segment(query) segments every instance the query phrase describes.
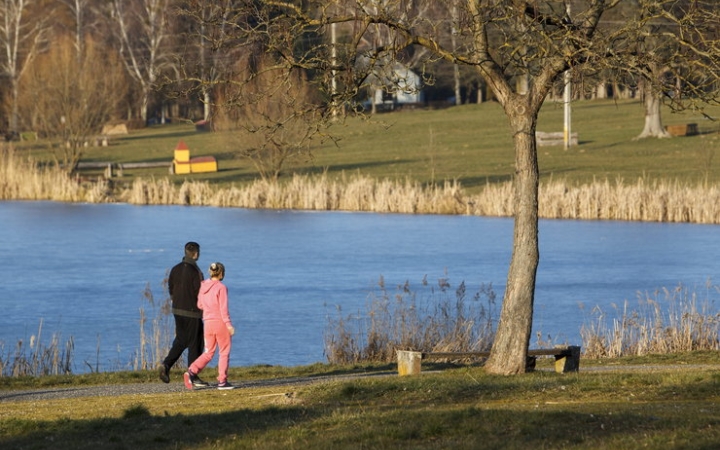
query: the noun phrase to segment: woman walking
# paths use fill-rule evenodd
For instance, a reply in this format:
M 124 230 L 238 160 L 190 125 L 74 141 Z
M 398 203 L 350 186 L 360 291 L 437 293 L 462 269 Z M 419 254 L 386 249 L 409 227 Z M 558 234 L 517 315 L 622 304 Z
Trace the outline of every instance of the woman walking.
M 193 382 L 197 379 L 198 375 L 214 357 L 215 352 L 219 347 L 218 376 L 218 389 L 231 389 L 235 388 L 227 380 L 232 337 L 235 332 L 228 309 L 228 289 L 222 282 L 225 275 L 225 266 L 218 261 L 210 265 L 210 279 L 202 281 L 198 295 L 197 306 L 203 313 L 204 339 L 204 351 L 190 366 L 184 377 L 185 386 L 189 389 L 193 389 Z

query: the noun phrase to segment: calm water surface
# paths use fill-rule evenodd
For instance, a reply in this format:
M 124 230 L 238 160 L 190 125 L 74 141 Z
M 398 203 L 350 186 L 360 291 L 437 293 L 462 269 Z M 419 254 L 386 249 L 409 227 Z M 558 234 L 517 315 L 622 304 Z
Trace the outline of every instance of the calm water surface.
M 0 318 L 0 338 L 6 356 L 18 342 L 38 333 L 41 319 L 43 343 L 54 333 L 75 339 L 75 371 L 82 372 L 90 366 L 108 370 L 126 367 L 139 345 L 140 308 L 150 309 L 142 293 L 148 285 L 157 300 L 165 298 L 162 282 L 170 268 L 182 258 L 184 242 L 194 239 L 202 245 L 200 265 L 205 271 L 212 260 L 226 264 L 232 316 L 238 330 L 230 359 L 233 366 L 257 364 L 298 365 L 325 360 L 323 349 L 328 317 L 336 318 L 338 306 L 346 314 L 363 311 L 381 276 L 389 287 L 409 282 L 419 290 L 424 275 L 432 282 L 447 277 L 454 288 L 464 280 L 470 293 L 489 283 L 501 299 L 512 248 L 512 220 L 497 218 L 255 210 L 195 207 L 70 204 L 47 202 L 0 202 L 0 245 L 7 253 L 0 261 L 0 298 L 4 311 Z M 700 225 L 609 222 L 542 221 L 540 226 L 541 260 L 538 272 L 534 325 L 535 332 L 558 343 L 580 343 L 580 328 L 596 305 L 609 312 L 627 301 L 636 308 L 638 296 L 683 284 L 705 297 L 705 284 L 719 273 L 720 228 Z

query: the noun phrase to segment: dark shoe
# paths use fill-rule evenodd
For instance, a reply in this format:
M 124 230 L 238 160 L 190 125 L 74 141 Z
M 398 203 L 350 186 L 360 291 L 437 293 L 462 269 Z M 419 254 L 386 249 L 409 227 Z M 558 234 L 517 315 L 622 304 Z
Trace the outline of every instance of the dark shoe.
M 193 386 L 196 387 L 208 387 L 209 383 L 201 379 L 199 376 L 195 375 L 191 375 L 191 381 Z
M 168 368 L 165 364 L 161 364 L 158 369 L 159 373 L 159 377 L 161 381 L 165 383 L 169 383 L 170 379 L 169 376 L 169 372 Z
M 230 390 L 236 388 L 233 385 L 226 381 L 222 383 L 220 383 L 217 385 L 217 389 L 222 390 Z
M 193 386 L 192 379 L 194 376 L 188 371 L 189 372 L 185 372 L 183 376 L 184 380 L 184 384 L 187 389 L 192 390 Z

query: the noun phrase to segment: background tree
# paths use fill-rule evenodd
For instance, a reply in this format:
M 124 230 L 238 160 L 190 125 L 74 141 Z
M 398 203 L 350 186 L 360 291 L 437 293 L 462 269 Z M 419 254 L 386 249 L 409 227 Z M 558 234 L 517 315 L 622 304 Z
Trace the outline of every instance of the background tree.
M 73 20 L 73 24 L 74 44 L 79 61 L 84 53 L 84 47 L 86 23 L 87 14 L 88 14 L 92 0 L 59 0 L 68 10 L 72 16 Z
M 181 61 L 182 80 L 167 78 L 164 82 L 175 86 L 177 97 L 201 98 L 214 129 L 228 131 L 230 152 L 251 162 L 263 179 L 276 181 L 290 162 L 309 156 L 309 145 L 320 136 L 324 123 L 321 119 L 323 106 L 321 95 L 308 81 L 308 72 L 303 68 L 290 66 L 274 42 L 284 42 L 282 48 L 296 46 L 297 51 L 308 51 L 317 42 L 315 33 L 306 33 L 304 39 L 298 40 L 287 32 L 292 28 L 285 25 L 280 16 L 266 17 L 263 11 L 254 9 L 251 2 L 224 2 L 212 5 L 203 0 L 187 2 L 180 14 L 189 22 L 187 42 L 201 42 L 199 46 L 189 45 Z M 258 27 L 271 26 L 260 34 L 256 32 Z
M 35 128 L 39 133 L 55 142 L 55 161 L 70 172 L 75 169 L 87 145 L 100 133 L 102 125 L 116 112 L 118 102 L 123 98 L 126 82 L 121 62 L 105 49 L 99 48 L 94 41 L 86 38 L 83 54 L 78 61 L 74 38 L 59 36 L 54 39 L 55 44 L 49 51 L 38 56 L 28 68 L 27 73 L 22 82 L 23 92 L 19 103 L 24 117 L 33 117 Z M 34 94 L 42 91 L 42 95 Z
M 231 15 L 234 11 L 235 0 L 189 0 L 180 10 L 181 17 L 185 19 L 186 40 L 185 45 L 187 51 L 183 62 L 185 70 L 194 73 L 193 82 L 199 90 L 199 96 L 203 106 L 203 120 L 210 120 L 213 114 L 212 106 L 215 101 L 213 97 L 214 91 L 213 86 L 221 75 L 228 72 L 234 61 L 230 55 L 234 54 L 233 49 L 228 49 L 228 33 L 226 29 L 232 27 L 232 19 Z
M 121 57 L 128 74 L 139 86 L 141 96 L 139 109 L 141 118 L 145 124 L 148 119 L 148 111 L 152 95 L 157 86 L 157 82 L 163 71 L 169 68 L 173 60 L 173 49 L 171 39 L 172 30 L 170 20 L 172 9 L 172 0 L 113 0 L 109 6 L 114 30 Z
M 616 29 L 612 24 L 616 21 L 626 24 L 623 33 L 616 33 L 613 38 L 612 52 L 597 64 L 614 73 L 622 80 L 634 80 L 644 107 L 644 126 L 637 138 L 656 137 L 661 138 L 670 137 L 662 122 L 662 105 L 668 105 L 672 109 L 677 110 L 706 101 L 717 101 L 712 81 L 707 85 L 708 80 L 715 80 L 718 73 L 718 57 L 707 51 L 717 42 L 716 32 L 719 20 L 717 5 L 706 0 L 642 0 L 638 1 L 621 2 L 616 10 L 607 15 L 608 25 L 601 24 L 601 28 L 609 33 Z M 683 101 L 683 96 L 691 101 Z
M 235 130 L 231 135 L 233 143 L 239 155 L 250 160 L 262 178 L 271 181 L 276 181 L 291 162 L 310 157 L 310 145 L 319 133 L 322 122 L 319 118 L 320 113 L 316 96 L 301 70 L 295 70 L 289 77 L 273 66 L 272 61 L 264 62 L 269 56 L 265 55 L 263 59 L 251 65 L 245 57 L 238 62 L 238 70 L 235 80 L 244 80 L 238 84 L 226 86 L 218 92 L 219 107 L 213 120 L 217 127 Z
M 0 44 L 4 58 L 0 58 L 0 71 L 8 81 L 7 103 L 8 129 L 10 135 L 17 135 L 19 131 L 18 126 L 19 117 L 18 110 L 19 83 L 25 69 L 35 56 L 38 50 L 44 43 L 44 39 L 47 32 L 47 20 L 52 7 L 41 0 L 0 0 Z

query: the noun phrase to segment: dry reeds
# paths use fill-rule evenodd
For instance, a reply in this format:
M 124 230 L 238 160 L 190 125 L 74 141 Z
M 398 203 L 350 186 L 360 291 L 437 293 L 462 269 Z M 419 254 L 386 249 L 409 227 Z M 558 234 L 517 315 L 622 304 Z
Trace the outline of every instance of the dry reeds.
M 639 298 L 639 310 L 630 310 L 626 301 L 621 312 L 617 311 L 613 318 L 599 308 L 594 308 L 592 313 L 595 317 L 591 322 L 582 326 L 581 331 L 584 352 L 587 357 L 615 357 L 631 355 L 664 354 L 686 352 L 697 350 L 719 350 L 720 313 L 708 297 L 700 301 L 696 293 L 683 286 L 679 286 L 673 290 L 665 289 Z M 718 291 L 718 287 L 708 284 L 706 292 Z M 664 299 L 658 299 L 660 291 L 664 294 Z
M 263 209 L 292 209 L 328 211 L 335 210 L 398 213 L 457 214 L 465 212 L 465 206 L 461 200 L 461 189 L 458 183 L 449 182 L 441 186 L 424 187 L 418 183 L 407 179 L 403 184 L 387 180 L 379 181 L 358 174 L 354 176 L 344 176 L 337 180 L 331 180 L 326 175 L 316 176 L 294 175 L 284 183 L 259 179 L 245 187 L 214 188 L 206 182 L 187 181 L 176 187 L 166 179 L 156 180 L 136 179 L 129 190 L 120 194 L 121 200 L 128 203 L 145 205 L 154 204 L 166 205 L 170 204 Z
M 607 180 L 574 186 L 561 181 L 550 180 L 541 184 L 539 190 L 539 214 L 540 218 L 557 219 L 603 220 L 720 224 L 720 186 L 700 184 L 695 186 L 678 182 L 660 181 L 651 181 L 641 178 L 634 184 L 627 184 L 621 179 L 613 183 Z M 487 185 L 480 194 L 469 199 L 468 203 L 473 205 L 471 214 L 485 216 L 513 216 L 512 198 L 513 192 L 512 183 L 508 183 Z
M 52 334 L 49 345 L 42 342 L 43 321 L 41 318 L 37 334 L 31 336 L 29 345 L 25 346 L 24 341 L 18 340 L 13 354 L 4 354 L 4 345 L 0 342 L 0 377 L 8 376 L 14 377 L 71 374 L 74 348 L 74 342 L 71 336 L 62 347 L 59 334 Z
M 0 200 L 49 200 L 71 202 L 103 202 L 108 201 L 107 194 L 108 189 L 106 180 L 90 183 L 83 183 L 78 179 L 69 177 L 65 171 L 55 165 L 40 167 L 36 162 L 29 158 L 19 157 L 12 146 L 8 144 L 0 145 Z
M 634 184 L 629 185 L 620 180 L 612 183 L 607 180 L 577 187 L 568 186 L 563 183 L 545 183 L 540 190 L 540 216 L 547 218 L 620 220 L 627 221 L 709 223 L 720 223 L 720 189 L 716 186 L 699 185 L 695 186 L 685 185 L 678 182 L 650 181 L 641 178 Z
M 487 184 L 480 194 L 467 196 L 458 182 L 446 182 L 441 185 L 424 186 L 410 180 L 399 182 L 388 180 L 377 180 L 358 174 L 332 180 L 325 175 L 315 176 L 294 175 L 285 182 L 258 180 L 244 187 L 214 188 L 209 183 L 189 181 L 177 186 L 166 179 L 156 180 L 136 179 L 129 190 L 119 194 L 121 200 L 135 204 L 171 204 L 244 208 L 359 211 L 386 213 L 419 214 L 461 214 L 508 217 L 513 215 L 513 183 Z M 541 184 L 539 192 L 539 217 L 553 219 L 610 220 L 720 224 L 720 186 L 691 186 L 676 182 L 651 181 L 640 179 L 634 184 L 627 184 L 620 180 L 612 183 L 608 180 L 577 186 L 569 185 L 561 181 L 551 181 Z M 101 193 L 105 190 L 101 187 L 94 190 Z
M 509 217 L 513 215 L 513 186 L 511 182 L 487 184 L 479 194 L 467 195 L 457 181 L 449 181 L 439 184 L 423 185 L 410 179 L 404 181 L 378 180 L 359 174 L 344 174 L 332 180 L 326 173 L 315 176 L 295 174 L 287 180 L 273 181 L 259 179 L 245 186 L 218 187 L 202 181 L 186 181 L 178 185 L 168 178 L 154 179 L 137 178 L 128 186 L 118 185 L 113 188 L 108 180 L 83 181 L 70 177 L 56 166 L 39 167 L 32 159 L 18 157 L 11 146 L 5 143 L 0 154 L 0 200 L 47 200 L 96 203 L 118 201 L 141 205 L 183 205 L 272 209 L 331 210 L 413 214 L 460 214 Z M 539 188 L 539 217 L 553 219 L 609 220 L 720 224 L 720 186 L 701 183 L 694 185 L 640 178 L 633 185 L 619 179 L 614 182 L 605 180 L 574 186 L 561 180 L 543 181 Z
M 4 343 L 0 341 L 0 377 L 7 376 L 11 377 L 73 374 L 74 340 L 72 336 L 63 345 L 60 340 L 60 335 L 55 333 L 48 344 L 42 343 L 43 321 L 41 318 L 37 334 L 30 337 L 29 346 L 22 340 L 17 341 L 14 351 L 6 354 Z M 140 332 L 139 347 L 133 354 L 130 361 L 116 361 L 111 369 L 128 370 L 143 370 L 154 369 L 156 365 L 168 351 L 174 334 L 171 311 L 171 301 L 168 295 L 160 304 L 155 301 L 152 291 L 148 284 L 143 293 L 143 298 L 151 308 L 150 323 L 144 305 L 140 307 L 139 328 Z M 99 372 L 100 349 L 98 336 L 97 360 L 94 365 L 87 360 L 83 363 L 92 372 Z M 180 367 L 185 367 L 182 359 L 175 363 Z M 167 279 L 164 279 L 164 287 L 167 292 Z
M 461 283 L 454 292 L 446 279 L 440 279 L 437 286 L 430 286 L 425 277 L 421 289 L 425 296 L 418 300 L 418 292 L 411 288 L 409 281 L 397 287 L 394 294 L 389 293 L 381 277 L 379 284 L 379 295 L 371 295 L 367 311 L 344 317 L 340 308 L 336 319 L 330 319 L 325 337 L 325 355 L 330 363 L 354 363 L 362 361 L 391 362 L 394 358 L 396 350 L 445 351 L 483 351 L 489 349 L 494 336 L 495 326 L 495 295 L 491 286 L 482 286 L 475 295 L 468 299 L 465 283 Z
M 148 315 L 144 306 L 140 307 L 139 331 L 140 331 L 139 347 L 132 360 L 132 370 L 143 370 L 154 369 L 169 350 L 174 333 L 171 311 L 171 300 L 169 295 L 160 303 L 156 303 L 152 290 L 148 284 L 143 292 L 143 298 L 151 309 L 149 329 L 148 328 Z M 167 292 L 167 277 L 163 282 L 165 291 Z M 178 360 L 177 364 L 182 367 L 182 360 Z

